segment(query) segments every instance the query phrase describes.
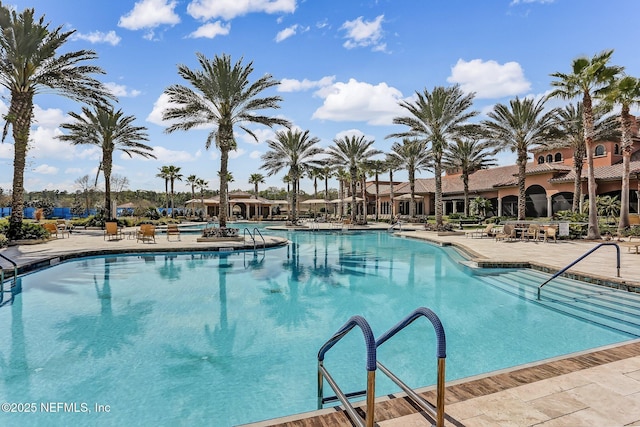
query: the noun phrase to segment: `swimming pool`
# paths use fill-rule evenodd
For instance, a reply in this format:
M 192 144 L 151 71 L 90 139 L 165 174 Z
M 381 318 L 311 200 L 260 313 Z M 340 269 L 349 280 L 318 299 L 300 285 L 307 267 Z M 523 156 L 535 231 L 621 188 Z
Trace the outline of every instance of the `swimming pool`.
M 291 245 L 262 252 L 155 254 L 88 258 L 64 263 L 20 278 L 20 290 L 13 302 L 0 308 L 0 325 L 4 326 L 0 347 L 0 402 L 36 403 L 37 413 L 0 415 L 8 424 L 33 425 L 202 425 L 229 426 L 316 409 L 316 357 L 318 349 L 351 315 L 360 314 L 369 321 L 377 337 L 419 305 L 429 307 L 439 315 L 447 334 L 447 381 L 634 338 L 635 337 L 557 313 L 487 285 L 455 261 L 445 249 L 383 233 L 304 233 L 290 233 Z M 380 349 L 379 359 L 414 388 L 435 383 L 435 340 L 429 325 L 417 321 Z M 350 334 L 328 354 L 325 364 L 346 391 L 361 390 L 365 377 L 362 335 Z M 381 395 L 397 390 L 380 375 L 376 394 Z

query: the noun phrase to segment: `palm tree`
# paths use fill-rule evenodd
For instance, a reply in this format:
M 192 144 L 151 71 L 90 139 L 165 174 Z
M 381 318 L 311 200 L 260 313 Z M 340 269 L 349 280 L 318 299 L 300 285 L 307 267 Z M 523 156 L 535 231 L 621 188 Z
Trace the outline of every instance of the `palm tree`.
M 328 215 L 328 200 L 329 195 L 328 190 L 328 183 L 329 179 L 333 176 L 334 172 L 333 168 L 329 165 L 326 165 L 320 168 L 321 173 L 321 177 L 324 181 L 324 185 L 325 189 L 324 193 L 325 205 L 325 217 L 329 216 Z
M 103 70 L 97 66 L 87 65 L 87 62 L 97 58 L 96 52 L 90 50 L 68 51 L 61 55 L 57 55 L 58 50 L 63 47 L 76 30 L 64 32 L 62 26 L 52 29 L 44 21 L 44 16 L 34 21 L 34 9 L 26 9 L 19 13 L 0 3 L 0 58 L 0 85 L 8 90 L 10 97 L 8 113 L 2 117 L 6 120 L 2 136 L 3 143 L 11 125 L 14 148 L 12 206 L 8 235 L 9 239 L 16 239 L 19 235 L 23 218 L 24 198 L 24 172 L 31 125 L 33 120 L 34 96 L 42 92 L 58 94 L 77 101 L 106 103 L 108 99 L 116 99 L 100 82 L 89 75 L 94 74 L 104 74 Z
M 156 177 L 163 179 L 165 184 L 165 208 L 168 213 L 169 207 L 169 169 L 168 171 L 169 166 L 163 166 L 159 168 L 160 173 L 156 174 Z
M 169 178 L 171 193 L 171 217 L 175 219 L 175 210 L 174 195 L 175 197 L 174 189 L 174 185 L 175 181 L 182 181 L 183 175 L 180 173 L 181 167 L 170 165 L 167 170 L 167 173 Z
M 389 173 L 390 189 L 390 207 L 391 221 L 393 221 L 395 217 L 394 190 L 394 185 L 393 174 L 394 172 L 402 169 L 402 163 L 395 155 L 391 154 L 387 154 L 385 158 L 386 169 L 387 169 Z
M 259 194 L 258 188 L 259 183 L 265 183 L 265 178 L 262 174 L 258 173 L 254 173 L 250 175 L 249 179 L 249 183 L 254 185 L 254 193 L 256 197 L 257 199 Z
M 384 160 L 373 160 L 370 164 L 370 171 L 374 174 L 375 180 L 375 221 L 378 222 L 379 220 L 380 203 L 379 200 L 379 174 L 386 172 L 387 168 L 386 164 Z
M 288 167 L 287 175 L 292 185 L 292 204 L 290 220 L 294 223 L 297 221 L 297 197 L 299 181 L 304 169 L 309 166 L 315 166 L 317 162 L 316 157 L 324 151 L 317 144 L 321 141 L 316 137 L 309 137 L 309 131 L 289 130 L 276 132 L 275 139 L 266 141 L 270 150 L 261 156 L 263 163 L 261 169 L 267 170 L 269 177 Z
M 201 195 L 201 202 L 203 213 L 204 211 L 204 216 L 206 216 L 206 214 L 204 202 L 204 194 L 207 187 L 209 183 L 203 179 L 198 177 L 195 183 L 196 187 L 199 188 Z
M 226 179 L 228 170 L 228 155 L 230 150 L 235 150 L 234 125 L 238 126 L 257 141 L 257 137 L 253 131 L 247 127 L 247 123 L 258 123 L 271 127 L 275 125 L 289 126 L 289 122 L 283 119 L 258 114 L 259 109 L 277 109 L 282 100 L 279 96 L 257 97 L 262 91 L 280 84 L 269 75 L 264 75 L 253 83 L 249 83 L 249 77 L 253 70 L 253 63 L 249 62 L 246 66 L 242 64 L 242 58 L 232 66 L 230 55 L 215 56 L 211 61 L 202 54 L 197 53 L 200 70 L 192 70 L 185 65 L 178 65 L 178 74 L 195 88 L 194 89 L 181 85 L 172 85 L 165 90 L 170 102 L 178 105 L 165 109 L 163 116 L 164 120 L 175 121 L 166 129 L 167 133 L 213 125 L 215 129 L 209 133 L 204 147 L 208 150 L 214 140 L 220 151 L 220 227 L 226 227 L 227 209 Z
M 195 198 L 195 189 L 197 185 L 198 177 L 195 175 L 189 175 L 186 180 L 186 182 L 190 185 L 192 197 L 191 196 L 192 204 L 192 208 L 193 206 L 193 201 Z
M 157 158 L 152 154 L 153 148 L 139 141 L 149 141 L 145 127 L 134 126 L 135 115 L 124 116 L 122 110 L 115 111 L 111 105 L 101 104 L 90 108 L 86 106 L 82 108 L 82 114 L 72 112 L 68 113 L 75 121 L 71 123 L 64 123 L 59 126 L 70 133 L 57 136 L 60 140 L 67 141 L 74 145 L 82 145 L 86 144 L 98 146 L 102 151 L 102 169 L 105 181 L 105 211 L 110 213 L 111 201 L 111 176 L 114 150 L 124 151 L 129 157 L 136 155 L 146 158 Z
M 616 80 L 609 91 L 604 98 L 607 103 L 621 105 L 621 115 L 622 141 L 621 147 L 623 158 L 623 167 L 620 204 L 621 205 L 618 232 L 622 233 L 624 229 L 629 227 L 629 187 L 630 161 L 633 148 L 633 127 L 635 120 L 630 113 L 630 107 L 636 105 L 640 105 L 640 80 L 630 76 L 625 76 L 620 79 Z
M 404 138 L 401 143 L 396 142 L 392 145 L 389 157 L 394 159 L 396 164 L 407 170 L 410 188 L 411 200 L 409 208 L 409 217 L 415 218 L 416 203 L 415 198 L 415 177 L 416 173 L 432 167 L 432 162 L 431 153 L 427 148 L 427 142 L 423 140 L 412 139 Z
M 573 152 L 574 190 L 572 209 L 573 212 L 578 212 L 582 195 L 582 173 L 584 160 L 587 155 L 584 136 L 583 117 L 583 109 L 581 101 L 575 104 L 571 103 L 558 111 L 555 125 L 558 131 L 558 141 L 549 144 L 549 148 L 571 147 Z M 594 122 L 594 141 L 618 139 L 620 137 L 619 124 L 616 116 L 606 114 L 611 111 L 603 105 L 593 108 Z
M 525 220 L 526 200 L 526 190 L 525 185 L 528 151 L 535 146 L 545 146 L 549 140 L 557 137 L 555 126 L 557 110 L 553 109 L 548 112 L 544 112 L 546 97 L 536 101 L 530 98 L 521 99 L 517 97 L 510 101 L 509 106 L 499 103 L 494 108 L 487 116 L 491 119 L 482 121 L 488 132 L 488 139 L 503 149 L 509 148 L 513 152 L 517 152 L 518 178 L 518 219 Z
M 478 170 L 497 165 L 496 160 L 493 156 L 496 155 L 499 150 L 495 143 L 475 137 L 468 138 L 457 138 L 449 146 L 443 158 L 443 166 L 448 169 L 455 169 L 460 170 L 464 188 L 464 215 L 469 216 L 469 175 Z
M 375 140 L 366 140 L 364 135 L 360 136 L 345 136 L 341 139 L 333 139 L 334 145 L 330 146 L 327 150 L 329 157 L 329 162 L 336 167 L 343 167 L 348 171 L 351 185 L 351 218 L 352 222 L 356 222 L 356 183 L 358 176 L 358 171 L 362 164 L 370 160 L 375 156 L 383 153 L 379 150 L 371 148 Z
M 344 205 L 343 201 L 345 198 L 345 184 L 350 181 L 350 175 L 348 171 L 342 167 L 338 167 L 336 170 L 336 176 L 339 182 L 339 210 L 340 216 L 344 216 Z
M 450 141 L 457 137 L 463 136 L 469 132 L 469 127 L 466 122 L 479 113 L 475 111 L 470 111 L 475 93 L 464 94 L 458 84 L 451 87 L 435 87 L 430 94 L 425 88 L 423 93 L 416 92 L 417 99 L 415 102 L 401 101 L 400 106 L 408 111 L 408 116 L 394 118 L 392 123 L 408 126 L 408 131 L 392 134 L 387 137 L 405 137 L 422 139 L 431 144 L 430 150 L 433 161 L 435 180 L 435 197 L 436 227 L 442 227 L 442 161 L 444 152 Z
M 557 72 L 550 75 L 558 80 L 550 82 L 556 89 L 548 96 L 569 99 L 582 96 L 585 143 L 587 154 L 588 180 L 589 206 L 589 221 L 587 239 L 600 239 L 600 234 L 598 226 L 596 199 L 596 184 L 593 164 L 594 138 L 594 122 L 592 96 L 597 95 L 608 88 L 622 71 L 622 67 L 608 65 L 614 50 L 608 50 L 595 55 L 591 58 L 585 57 L 579 57 L 573 61 L 571 74 Z

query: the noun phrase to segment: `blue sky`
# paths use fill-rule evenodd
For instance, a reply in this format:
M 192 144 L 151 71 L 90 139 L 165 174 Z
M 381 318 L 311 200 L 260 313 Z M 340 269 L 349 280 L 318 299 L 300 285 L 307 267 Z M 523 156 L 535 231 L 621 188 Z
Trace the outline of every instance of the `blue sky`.
M 571 61 L 579 56 L 590 56 L 607 49 L 615 49 L 612 64 L 624 66 L 627 74 L 640 77 L 637 28 L 640 4 L 637 0 L 439 0 L 117 0 L 16 0 L 2 3 L 19 9 L 31 7 L 53 27 L 77 30 L 72 41 L 65 46 L 68 50 L 92 49 L 99 55 L 96 63 L 107 72 L 99 78 L 119 97 L 118 109 L 137 118 L 135 125 L 146 126 L 157 160 L 123 157 L 118 151 L 114 158 L 114 173 L 129 180 L 129 188 L 164 191 L 164 182 L 155 176 L 162 165 L 178 165 L 185 177 L 194 174 L 208 181 L 210 189 L 218 189 L 219 152 L 214 147 L 205 151 L 206 130 L 165 134 L 161 114 L 167 103 L 162 91 L 171 84 L 184 83 L 177 73 L 178 63 L 197 69 L 196 51 L 210 57 L 227 52 L 235 60 L 254 61 L 253 81 L 267 72 L 282 83 L 268 93 L 282 96 L 281 108 L 273 112 L 320 139 L 324 148 L 345 134 L 362 134 L 375 141 L 374 147 L 387 152 L 394 141 L 385 137 L 404 128 L 391 123 L 394 116 L 405 115 L 397 101 L 412 99 L 416 92 L 459 83 L 464 91 L 476 93 L 474 107 L 483 119 L 496 103 L 506 103 L 516 96 L 542 96 L 550 90 L 551 72 L 570 72 Z M 97 149 L 85 146 L 73 147 L 55 138 L 70 111 L 79 112 L 82 106 L 59 96 L 40 94 L 35 96 L 35 115 L 25 173 L 25 190 L 76 190 L 75 180 L 84 175 L 94 177 L 101 155 Z M 274 130 L 252 125 L 260 139 L 257 143 L 238 130 L 238 150 L 231 155 L 229 166 L 235 179 L 229 188 L 252 189 L 247 179 L 251 173 L 262 173 L 260 157 L 267 149 L 265 141 L 274 137 Z M 0 188 L 11 189 L 13 149 L 11 136 L 0 147 Z M 267 178 L 260 188 L 283 187 L 282 173 Z M 7 114 L 8 92 L 1 91 L 0 114 Z M 511 164 L 515 157 L 507 152 L 499 154 L 500 164 Z M 310 193 L 313 188 L 309 180 L 303 180 L 302 188 Z M 176 191 L 187 191 L 187 183 L 176 182 Z

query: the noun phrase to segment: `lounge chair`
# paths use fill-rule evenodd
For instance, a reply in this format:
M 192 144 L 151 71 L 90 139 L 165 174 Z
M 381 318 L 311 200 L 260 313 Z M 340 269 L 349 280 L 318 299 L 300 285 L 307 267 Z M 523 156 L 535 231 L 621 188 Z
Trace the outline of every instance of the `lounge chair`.
M 108 237 L 108 240 L 116 239 L 117 240 L 122 239 L 124 235 L 123 235 L 122 231 L 118 226 L 117 222 L 106 222 L 105 225 L 105 229 L 103 237 L 103 239 L 107 239 Z
M 494 223 L 489 223 L 484 229 L 472 230 L 465 233 L 465 237 L 479 238 L 488 237 L 495 237 L 496 234 L 494 230 L 493 232 Z
M 496 241 L 501 240 L 513 240 L 517 239 L 516 231 L 515 227 L 509 224 L 505 224 L 503 228 L 502 232 L 496 234 L 495 237 Z
M 155 225 L 151 224 L 141 224 L 139 229 L 136 234 L 137 235 L 136 240 L 137 242 L 141 240 L 143 243 L 148 241 L 149 243 L 152 239 L 155 244 Z
M 52 223 L 44 223 L 43 226 L 50 234 L 50 236 L 58 238 L 64 238 L 64 237 L 65 232 L 69 237 L 70 235 L 68 230 L 62 230 L 58 228 L 56 224 Z
M 180 235 L 180 231 L 177 225 L 178 224 L 167 224 L 166 234 L 167 236 L 167 240 L 170 240 L 170 236 L 173 235 L 178 237 L 178 240 L 181 240 Z

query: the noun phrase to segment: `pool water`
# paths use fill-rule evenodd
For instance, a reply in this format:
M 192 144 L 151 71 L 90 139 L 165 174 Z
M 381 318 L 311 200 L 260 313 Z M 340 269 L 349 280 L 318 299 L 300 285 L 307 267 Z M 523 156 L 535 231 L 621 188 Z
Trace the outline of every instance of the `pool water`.
M 459 265 L 447 250 L 413 240 L 394 237 L 386 233 L 289 233 L 289 246 L 258 252 L 155 254 L 87 258 L 68 262 L 22 277 L 13 302 L 0 308 L 0 323 L 3 327 L 0 343 L 0 402 L 36 404 L 36 413 L 0 413 L 2 425 L 201 425 L 230 426 L 316 409 L 317 350 L 351 315 L 358 314 L 369 320 L 376 338 L 420 305 L 430 308 L 440 317 L 447 335 L 447 381 L 626 340 L 635 337 L 560 314 L 483 284 L 470 270 Z M 416 321 L 379 349 L 379 359 L 413 388 L 436 383 L 435 337 L 429 321 Z M 327 353 L 325 365 L 346 392 L 365 389 L 366 380 L 364 342 L 356 329 Z M 377 396 L 397 391 L 394 385 L 378 375 Z

